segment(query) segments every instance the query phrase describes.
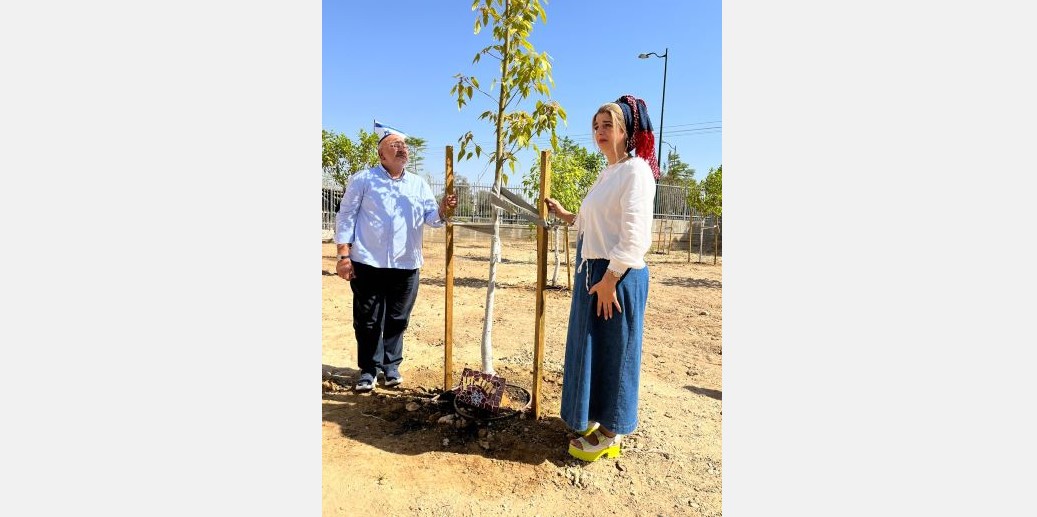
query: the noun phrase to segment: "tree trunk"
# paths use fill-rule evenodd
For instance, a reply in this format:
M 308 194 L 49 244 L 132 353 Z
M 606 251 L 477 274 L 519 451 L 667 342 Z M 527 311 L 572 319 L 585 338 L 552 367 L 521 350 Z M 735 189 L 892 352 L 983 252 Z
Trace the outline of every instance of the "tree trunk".
M 495 293 L 495 279 L 497 262 L 500 262 L 501 247 L 500 242 L 500 209 L 494 209 L 493 222 L 493 234 L 491 240 L 490 264 L 484 318 L 484 326 L 481 346 L 482 372 L 494 375 L 492 340 L 493 312 Z M 499 196 L 499 182 L 494 188 Z
M 717 261 L 719 245 L 718 243 L 719 233 L 719 218 L 715 216 L 714 221 L 714 259 L 713 264 L 716 265 Z
M 571 292 L 572 288 L 571 263 L 569 247 L 570 249 L 569 227 L 565 226 L 563 231 L 564 235 L 564 241 L 567 271 L 567 287 Z
M 688 241 L 688 253 L 687 262 L 690 263 L 692 254 L 693 237 L 694 223 L 694 216 L 689 216 Z
M 551 281 L 551 286 L 558 286 L 556 281 L 559 269 L 560 263 L 560 259 L 558 247 L 559 233 L 559 227 L 555 227 L 552 232 L 554 241 L 553 244 L 554 264 L 554 268 Z
M 699 253 L 698 263 L 702 263 L 703 243 L 703 238 L 705 222 L 705 216 L 703 216 L 700 226 Z
M 491 240 L 490 266 L 484 317 L 484 327 L 481 346 L 482 373 L 496 374 L 493 366 L 492 333 L 496 266 L 500 259 L 500 222 L 502 210 L 495 207 L 493 219 L 493 232 Z M 503 180 L 503 116 L 507 101 L 508 91 L 506 87 L 510 53 L 510 39 L 506 36 L 503 42 L 500 88 L 499 93 L 495 135 L 496 139 L 494 159 L 496 163 L 493 191 L 496 196 L 500 196 Z M 509 16 L 510 2 L 505 0 L 504 11 L 505 19 Z

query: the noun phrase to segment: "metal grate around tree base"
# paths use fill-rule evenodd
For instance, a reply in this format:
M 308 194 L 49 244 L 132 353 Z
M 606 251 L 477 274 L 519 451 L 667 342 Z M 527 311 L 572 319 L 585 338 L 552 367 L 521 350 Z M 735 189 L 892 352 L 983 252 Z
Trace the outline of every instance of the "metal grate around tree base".
M 479 422 L 497 421 L 513 417 L 529 409 L 532 401 L 531 393 L 524 388 L 511 384 L 504 384 L 504 395 L 496 412 L 467 404 L 459 397 L 454 397 L 454 409 L 462 417 Z

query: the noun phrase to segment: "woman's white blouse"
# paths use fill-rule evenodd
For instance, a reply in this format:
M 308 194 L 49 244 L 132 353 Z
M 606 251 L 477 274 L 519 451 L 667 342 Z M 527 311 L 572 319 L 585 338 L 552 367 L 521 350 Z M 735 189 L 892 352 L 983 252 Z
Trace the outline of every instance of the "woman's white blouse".
M 582 259 L 609 259 L 609 269 L 621 275 L 629 268 L 638 269 L 645 267 L 644 257 L 651 245 L 651 233 L 656 185 L 649 165 L 644 159 L 637 157 L 606 167 L 599 175 L 581 204 L 574 225 L 583 235 Z

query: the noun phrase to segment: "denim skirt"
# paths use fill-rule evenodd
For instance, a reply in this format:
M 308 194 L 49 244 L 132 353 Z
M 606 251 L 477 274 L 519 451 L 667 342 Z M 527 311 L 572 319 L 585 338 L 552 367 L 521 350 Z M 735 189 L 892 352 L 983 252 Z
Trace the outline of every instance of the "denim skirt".
M 628 270 L 617 284 L 616 295 L 623 312 L 619 314 L 613 305 L 613 317 L 608 320 L 596 315 L 597 295 L 590 295 L 586 292 L 606 274 L 608 259 L 594 259 L 582 260 L 582 235 L 577 245 L 577 266 L 566 343 L 560 416 L 570 428 L 579 431 L 588 427 L 589 421 L 595 421 L 611 431 L 621 434 L 629 434 L 636 429 L 644 315 L 647 300 L 649 277 L 648 267 Z

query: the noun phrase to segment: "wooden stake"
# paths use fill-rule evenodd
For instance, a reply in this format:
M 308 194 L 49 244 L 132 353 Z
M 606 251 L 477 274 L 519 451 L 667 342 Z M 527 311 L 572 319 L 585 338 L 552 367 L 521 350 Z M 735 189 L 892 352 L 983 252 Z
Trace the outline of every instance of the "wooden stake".
M 536 290 L 534 362 L 532 398 L 532 407 L 534 418 L 539 420 L 542 410 L 540 405 L 544 348 L 545 312 L 545 293 L 547 270 L 548 228 L 537 226 L 537 285 Z M 537 205 L 539 217 L 543 220 L 547 220 L 548 214 L 545 199 L 550 196 L 550 151 L 543 150 L 540 157 L 541 169 L 540 195 Z
M 453 387 L 452 376 L 452 350 L 453 340 L 452 336 L 453 310 L 453 286 L 454 282 L 453 263 L 454 230 L 453 223 L 448 221 L 445 225 L 445 300 L 444 313 L 445 317 L 444 326 L 444 391 L 449 390 Z M 445 189 L 444 196 L 454 191 L 453 152 L 452 146 L 446 146 L 445 157 Z M 453 209 L 448 209 L 448 216 L 452 215 Z

